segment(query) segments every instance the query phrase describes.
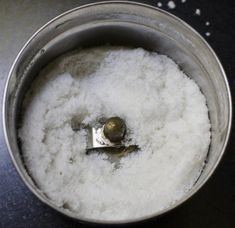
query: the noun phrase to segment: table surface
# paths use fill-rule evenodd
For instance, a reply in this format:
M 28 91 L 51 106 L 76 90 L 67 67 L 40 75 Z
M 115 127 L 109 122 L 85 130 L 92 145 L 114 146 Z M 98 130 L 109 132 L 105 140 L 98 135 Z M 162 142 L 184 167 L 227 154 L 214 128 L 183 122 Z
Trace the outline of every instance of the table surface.
M 178 227 L 182 228 L 199 227 L 216 227 L 231 228 L 235 226 L 235 137 L 233 129 L 230 141 L 226 153 L 219 167 L 211 178 L 199 192 L 182 206 L 170 213 L 160 218 L 151 220 L 140 225 L 147 225 L 150 227 Z M 67 10 L 86 3 L 95 2 L 86 0 L 49 0 L 45 1 L 35 0 L 0 0 L 0 96 L 2 105 L 2 98 L 5 81 L 9 70 L 17 53 L 23 45 L 35 31 L 52 18 Z M 179 0 L 175 0 L 176 8 L 170 10 L 167 5 L 168 0 L 154 1 L 149 0 L 142 1 L 138 1 L 156 6 L 159 1 L 163 4 L 162 8 L 183 19 L 203 35 L 215 51 L 220 59 L 226 71 L 232 92 L 233 98 L 235 91 L 235 25 L 235 0 L 187 0 L 185 4 Z M 69 219 L 59 214 L 52 209 L 42 203 L 30 192 L 20 178 L 16 171 L 8 154 L 2 131 L 2 122 L 0 128 L 0 227 L 6 228 L 51 227 L 83 227 L 85 226 Z M 196 9 L 201 9 L 201 15 L 194 14 Z M 206 26 L 206 21 L 210 21 L 210 26 Z M 206 32 L 210 32 L 211 36 L 206 36 Z

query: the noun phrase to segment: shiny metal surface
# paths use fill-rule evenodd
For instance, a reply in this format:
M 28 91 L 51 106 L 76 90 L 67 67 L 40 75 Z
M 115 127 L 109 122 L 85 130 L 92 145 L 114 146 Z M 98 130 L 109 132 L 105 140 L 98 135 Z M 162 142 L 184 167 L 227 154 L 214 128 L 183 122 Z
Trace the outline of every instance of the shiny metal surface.
M 123 141 L 125 134 L 126 130 L 126 126 L 124 121 L 121 118 L 117 117 L 112 117 L 108 119 L 103 123 L 99 123 L 100 126 L 95 127 L 91 126 L 87 126 L 87 132 L 88 130 L 87 137 L 87 149 L 89 150 L 103 148 L 117 148 L 124 147 Z
M 103 131 L 105 136 L 112 142 L 118 143 L 119 142 L 124 139 L 124 138 L 126 131 L 126 125 L 124 121 L 119 117 L 110 117 L 112 118 L 107 119 L 104 125 L 104 131 Z
M 103 130 L 103 126 L 100 128 L 95 128 L 93 127 L 89 129 L 90 132 L 88 134 L 87 150 L 90 150 L 102 148 L 118 148 L 123 145 L 120 143 L 122 142 L 118 143 L 114 143 L 112 142 L 104 136 Z
M 161 10 L 148 6 L 127 2 L 110 2 L 108 3 L 99 3 L 80 7 L 63 14 L 48 23 L 33 36 L 26 44 L 17 57 L 11 69 L 5 89 L 3 105 L 3 121 L 4 131 L 8 148 L 14 163 L 19 173 L 26 184 L 35 195 L 44 202 L 58 211 L 71 217 L 84 221 L 99 223 L 126 223 L 138 221 L 162 214 L 176 207 L 193 195 L 207 180 L 211 175 L 217 166 L 224 152 L 230 132 L 232 111 L 230 92 L 225 74 L 221 65 L 213 51 L 197 32 L 179 19 Z M 19 123 L 20 109 L 22 99 L 30 84 L 41 68 L 51 60 L 60 54 L 78 47 L 84 47 L 103 44 L 105 43 L 142 47 L 148 50 L 156 51 L 167 55 L 174 59 L 186 73 L 198 83 L 207 100 L 212 127 L 212 141 L 206 165 L 202 174 L 193 188 L 187 196 L 170 207 L 160 212 L 133 220 L 113 221 L 92 220 L 88 218 L 77 216 L 71 212 L 55 206 L 35 185 L 25 169 L 20 154 L 19 146 L 17 142 L 17 124 Z

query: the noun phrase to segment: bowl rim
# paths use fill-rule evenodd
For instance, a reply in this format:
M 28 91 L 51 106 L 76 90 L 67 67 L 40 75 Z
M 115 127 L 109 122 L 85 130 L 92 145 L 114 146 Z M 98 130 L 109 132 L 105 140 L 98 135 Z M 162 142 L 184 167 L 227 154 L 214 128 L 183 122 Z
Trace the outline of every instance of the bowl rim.
M 184 21 L 176 16 L 166 11 L 154 6 L 138 2 L 132 1 L 118 0 L 120 1 L 101 1 L 82 5 L 69 10 L 55 17 L 49 21 L 37 30 L 28 40 L 23 46 L 17 55 L 12 65 L 8 74 L 4 89 L 2 111 L 2 116 L 3 130 L 4 136 L 8 151 L 10 155 L 12 161 L 18 173 L 23 181 L 29 189 L 40 201 L 44 203 L 48 206 L 65 215 L 82 223 L 99 224 L 109 225 L 112 224 L 125 224 L 134 223 L 151 219 L 158 217 L 169 212 L 183 204 L 197 192 L 199 191 L 212 175 L 217 167 L 226 149 L 231 131 L 232 119 L 232 102 L 231 93 L 228 81 L 225 72 L 221 63 L 218 57 L 212 48 L 207 42 L 197 31 Z M 228 125 L 225 140 L 220 154 L 210 170 L 201 183 L 181 199 L 177 201 L 172 205 L 162 210 L 152 214 L 133 219 L 115 220 L 107 220 L 91 219 L 84 217 L 80 217 L 76 214 L 69 211 L 56 206 L 51 200 L 44 197 L 39 193 L 40 191 L 39 189 L 35 189 L 26 179 L 24 175 L 21 171 L 15 158 L 12 151 L 11 144 L 9 140 L 9 133 L 6 125 L 7 113 L 6 114 L 7 106 L 7 100 L 10 81 L 15 68 L 21 56 L 24 51 L 34 38 L 50 25 L 59 19 L 71 13 L 82 9 L 99 5 L 111 5 L 114 4 L 118 4 L 140 6 L 140 7 L 155 10 L 166 16 L 170 17 L 187 28 L 193 32 L 208 49 L 217 63 L 221 71 L 226 88 L 228 97 Z

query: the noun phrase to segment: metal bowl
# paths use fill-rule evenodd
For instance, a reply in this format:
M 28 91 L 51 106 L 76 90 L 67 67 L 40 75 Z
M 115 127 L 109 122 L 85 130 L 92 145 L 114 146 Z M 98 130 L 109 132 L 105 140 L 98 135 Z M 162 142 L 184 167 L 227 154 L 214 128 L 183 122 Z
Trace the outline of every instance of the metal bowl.
M 202 37 L 193 29 L 180 19 L 160 9 L 139 3 L 115 1 L 113 2 L 101 2 L 87 5 L 73 9 L 57 17 L 49 22 L 35 33 L 24 46 L 18 55 L 10 71 L 5 89 L 3 105 L 3 122 L 5 137 L 10 155 L 17 170 L 23 180 L 28 187 L 40 200 L 56 210 L 64 214 L 81 222 L 86 222 L 106 224 L 118 224 L 135 222 L 158 216 L 180 205 L 198 191 L 205 183 L 212 174 L 217 166 L 224 152 L 229 137 L 231 125 L 232 111 L 230 90 L 228 84 L 224 71 L 215 53 Z M 205 167 L 200 177 L 186 196 L 169 207 L 164 210 L 137 219 L 133 219 L 113 221 L 96 220 L 82 217 L 62 208 L 58 207 L 43 194 L 37 187 L 29 175 L 22 159 L 19 143 L 17 137 L 17 127 L 20 120 L 20 111 L 23 98 L 30 85 L 39 72 L 45 65 L 56 57 L 66 52 L 79 47 L 85 47 L 101 45 L 106 43 L 117 45 L 137 47 L 142 47 L 147 50 L 154 51 L 165 54 L 175 60 L 187 75 L 196 81 L 206 98 L 212 127 L 212 136 L 211 143 Z

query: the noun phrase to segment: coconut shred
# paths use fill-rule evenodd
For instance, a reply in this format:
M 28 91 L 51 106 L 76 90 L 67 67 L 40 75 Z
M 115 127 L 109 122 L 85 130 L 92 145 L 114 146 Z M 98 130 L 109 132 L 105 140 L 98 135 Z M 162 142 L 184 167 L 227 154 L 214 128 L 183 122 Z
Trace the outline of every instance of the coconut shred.
M 33 84 L 25 99 L 22 125 L 19 131 L 24 160 L 30 174 L 38 186 L 56 205 L 86 218 L 108 220 L 106 221 L 132 219 L 147 216 L 165 209 L 186 195 L 201 173 L 207 154 L 210 141 L 210 125 L 205 98 L 196 83 L 188 77 L 181 71 L 176 63 L 166 56 L 140 49 L 131 49 L 120 47 L 105 46 L 75 51 L 60 57 L 46 67 Z M 93 126 L 99 118 L 117 116 L 125 120 L 132 143 L 140 147 L 138 151 L 121 158 L 118 168 L 107 159 L 107 153 L 98 153 L 86 154 L 87 134 L 86 128 L 74 132 L 71 127 L 71 119 L 75 116 L 79 117 L 81 123 Z

